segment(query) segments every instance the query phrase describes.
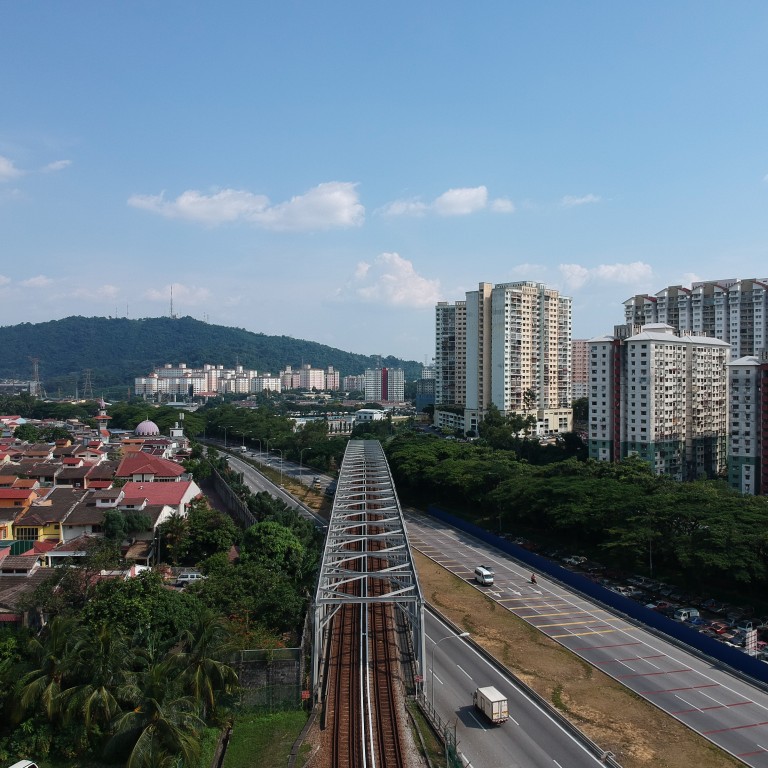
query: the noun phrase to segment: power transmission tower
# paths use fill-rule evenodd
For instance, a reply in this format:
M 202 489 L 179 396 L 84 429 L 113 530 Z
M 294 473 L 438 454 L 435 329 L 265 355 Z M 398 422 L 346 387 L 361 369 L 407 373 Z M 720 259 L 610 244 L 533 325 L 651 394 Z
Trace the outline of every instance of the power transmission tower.
M 32 386 L 33 390 L 31 394 L 42 399 L 46 398 L 46 394 L 40 378 L 39 369 L 39 358 L 35 357 L 30 357 L 29 359 L 32 364 L 33 375 Z
M 85 369 L 83 374 L 84 376 L 83 395 L 84 399 L 89 400 L 94 399 L 94 396 L 91 378 L 91 369 Z

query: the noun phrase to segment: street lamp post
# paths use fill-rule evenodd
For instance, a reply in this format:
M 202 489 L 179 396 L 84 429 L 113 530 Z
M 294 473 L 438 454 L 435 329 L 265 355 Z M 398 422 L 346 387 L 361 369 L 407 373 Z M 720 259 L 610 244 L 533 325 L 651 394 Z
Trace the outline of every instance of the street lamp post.
M 275 451 L 280 453 L 280 460 L 281 458 L 280 467 L 280 484 L 282 487 L 283 479 L 283 450 L 279 449 L 272 449 Z
M 224 448 L 227 449 L 227 429 L 229 428 L 228 426 L 224 426 L 223 428 L 224 432 Z
M 312 450 L 311 447 L 306 447 L 300 450 L 300 468 L 299 481 L 301 485 L 303 474 L 303 466 L 302 462 L 303 458 L 303 454 L 305 451 Z
M 260 439 L 251 437 L 251 440 L 258 442 L 259 446 L 259 461 L 261 461 L 262 448 L 262 444 Z
M 439 644 L 446 640 L 470 637 L 470 632 L 463 632 L 457 635 L 451 635 L 444 637 L 434 643 L 433 648 L 432 647 L 430 668 L 431 672 L 431 707 L 434 711 L 434 664 L 435 650 Z

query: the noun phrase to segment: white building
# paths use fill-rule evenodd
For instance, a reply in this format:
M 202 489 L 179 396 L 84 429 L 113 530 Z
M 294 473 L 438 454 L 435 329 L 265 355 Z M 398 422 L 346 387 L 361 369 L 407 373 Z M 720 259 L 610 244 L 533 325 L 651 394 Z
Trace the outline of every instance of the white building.
M 666 474 L 681 480 L 718 476 L 725 471 L 728 427 L 728 382 L 726 365 L 729 357 L 729 344 L 709 337 L 677 336 L 672 327 L 664 324 L 649 324 L 639 329 L 629 325 L 617 327 L 613 336 L 600 337 L 590 340 L 589 457 L 601 460 L 618 461 L 630 455 L 638 455 L 649 463 L 657 474 Z
M 503 415 L 514 413 L 535 413 L 545 432 L 556 431 L 566 423 L 571 424 L 571 417 L 561 418 L 560 410 L 571 407 L 571 372 L 572 300 L 539 283 L 524 281 L 494 285 L 480 282 L 477 290 L 467 292 L 463 301 L 452 304 L 441 302 L 436 306 L 436 348 L 435 352 L 436 386 L 435 400 L 436 414 L 441 405 L 461 405 L 465 407 L 464 423 L 466 431 L 474 431 L 492 402 Z
M 669 286 L 652 295 L 635 295 L 624 302 L 626 322 L 643 324 L 664 323 L 673 327 L 677 332 L 713 337 L 730 343 L 732 360 L 746 356 L 755 355 L 768 348 L 768 278 L 730 279 L 696 282 L 689 288 L 681 286 Z
M 365 369 L 365 399 L 372 402 L 404 402 L 404 371 L 400 368 L 383 368 Z

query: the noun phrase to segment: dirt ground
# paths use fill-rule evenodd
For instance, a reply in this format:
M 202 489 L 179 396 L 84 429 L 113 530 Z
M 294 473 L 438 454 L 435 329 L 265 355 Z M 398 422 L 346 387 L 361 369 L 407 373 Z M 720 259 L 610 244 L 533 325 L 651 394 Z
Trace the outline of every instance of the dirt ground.
M 725 768 L 743 765 L 598 670 L 594 668 L 420 553 L 414 552 L 416 566 L 425 599 L 437 610 L 463 629 L 472 633 L 472 639 L 487 650 L 545 699 L 554 705 L 601 748 L 611 751 L 624 768 Z

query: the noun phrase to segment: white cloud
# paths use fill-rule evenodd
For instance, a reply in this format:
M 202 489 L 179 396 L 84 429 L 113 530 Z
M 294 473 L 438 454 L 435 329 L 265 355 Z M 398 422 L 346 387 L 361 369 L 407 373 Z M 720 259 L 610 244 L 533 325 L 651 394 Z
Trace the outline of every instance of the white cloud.
M 39 275 L 20 282 L 23 287 L 40 288 L 46 287 L 52 283 L 53 281 L 49 278 L 43 275 Z
M 0 155 L 0 181 L 7 181 L 21 176 L 24 172 L 14 166 L 13 162 L 8 158 Z
M 208 303 L 211 295 L 209 289 L 203 287 L 189 286 L 178 283 L 173 283 L 168 285 L 161 289 L 150 289 L 145 292 L 143 297 L 151 301 L 159 301 L 170 305 L 171 293 L 171 286 L 173 290 L 173 298 L 175 305 L 177 301 L 179 306 L 186 305 L 196 305 Z
M 389 203 L 382 207 L 379 211 L 382 215 L 389 216 L 423 216 L 430 210 L 427 204 L 416 199 L 409 199 L 407 200 L 399 200 Z
M 569 290 L 578 290 L 588 281 L 590 274 L 588 269 L 580 265 L 574 264 L 564 264 L 559 266 L 562 277 Z
M 2 275 L 0 275 L 0 286 L 4 286 L 9 284 L 12 280 L 6 276 Z
M 515 213 L 515 206 L 513 202 L 506 198 L 498 198 L 491 201 L 490 207 L 492 211 L 500 213 Z
M 418 274 L 411 261 L 403 258 L 398 253 L 382 253 L 370 263 L 362 262 L 357 265 L 351 289 L 352 293 L 358 298 L 366 302 L 391 306 L 419 308 L 433 306 L 440 299 L 439 280 L 430 280 Z
M 567 195 L 561 199 L 561 205 L 567 208 L 600 202 L 601 200 L 600 196 L 595 195 L 591 193 L 580 197 Z
M 486 186 L 481 186 L 474 188 L 464 188 L 450 189 L 438 197 L 433 204 L 434 209 L 437 214 L 443 216 L 456 216 L 467 215 L 483 209 L 487 204 L 488 194 Z
M 430 213 L 445 217 L 469 215 L 487 209 L 500 213 L 512 213 L 515 209 L 514 204 L 506 198 L 500 198 L 489 201 L 487 187 L 482 185 L 474 188 L 452 188 L 441 194 L 430 203 L 424 202 L 417 198 L 404 199 L 396 200 L 385 205 L 378 211 L 381 215 L 390 216 L 423 216 Z
M 348 182 L 327 182 L 310 189 L 307 193 L 293 197 L 288 201 L 272 206 L 268 197 L 241 190 L 225 189 L 206 195 L 196 190 L 185 191 L 174 200 L 166 200 L 164 195 L 132 195 L 128 201 L 128 205 L 172 218 L 180 218 L 212 225 L 240 220 L 253 223 L 266 229 L 282 231 L 312 231 L 359 226 L 363 223 L 365 210 L 358 198 L 356 184 Z
M 559 264 L 559 270 L 568 290 L 578 290 L 587 283 L 603 283 L 637 285 L 641 285 L 649 283 L 653 277 L 653 268 L 645 262 L 636 261 L 631 263 L 604 264 L 589 268 L 576 264 Z
M 42 172 L 54 172 L 62 170 L 70 166 L 72 162 L 71 160 L 58 160 L 48 164 L 42 168 Z

